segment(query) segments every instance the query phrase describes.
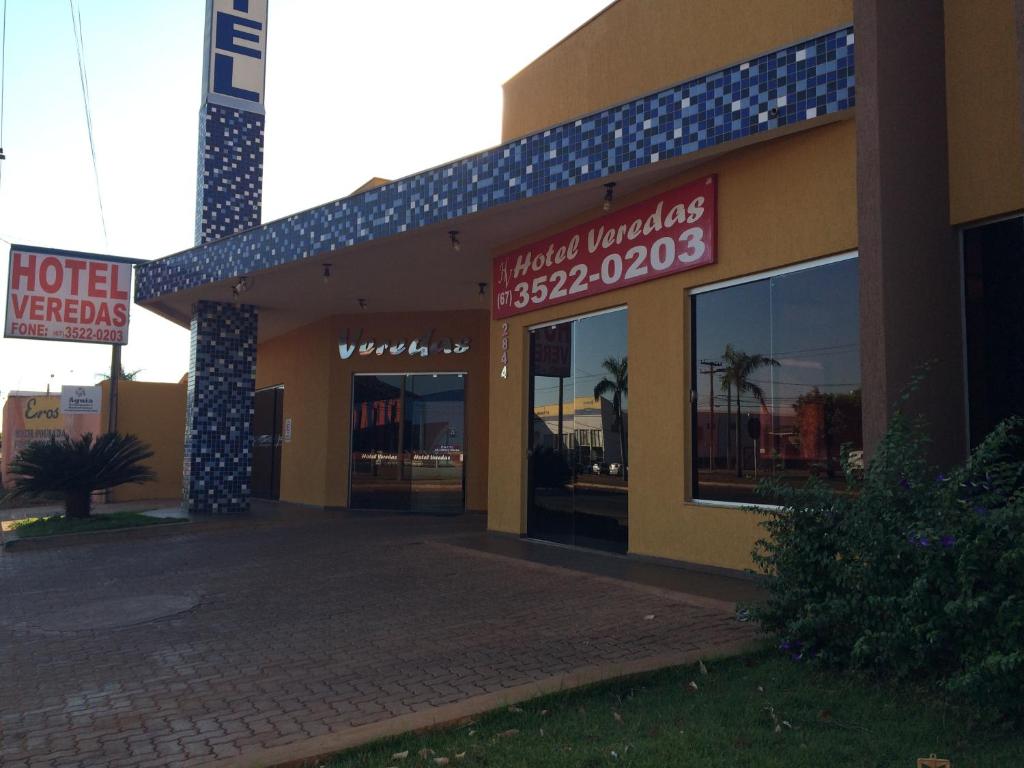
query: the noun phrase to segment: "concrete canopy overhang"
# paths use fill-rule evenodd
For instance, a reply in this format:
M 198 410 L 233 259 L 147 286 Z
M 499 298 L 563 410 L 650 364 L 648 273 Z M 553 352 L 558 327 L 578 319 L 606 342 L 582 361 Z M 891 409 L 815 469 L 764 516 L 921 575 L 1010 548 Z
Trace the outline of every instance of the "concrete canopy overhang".
M 359 299 L 365 299 L 367 312 L 440 311 L 490 308 L 490 293 L 480 297 L 479 283 L 490 283 L 491 257 L 561 229 L 602 215 L 603 184 L 616 181 L 616 200 L 623 203 L 724 153 L 849 117 L 854 108 L 853 30 L 849 26 L 787 47 L 421 173 L 140 266 L 136 286 L 136 302 L 186 327 L 196 301 L 232 302 L 232 288 L 245 275 L 247 288 L 238 301 L 260 308 L 259 338 L 263 341 L 327 316 L 359 311 Z M 458 230 L 461 250 L 453 250 L 448 230 Z M 323 264 L 331 263 L 331 279 L 323 281 Z
M 595 182 L 555 191 L 411 231 L 302 258 L 264 270 L 245 273 L 247 288 L 237 301 L 260 308 L 259 338 L 262 342 L 327 316 L 360 311 L 359 300 L 365 300 L 367 313 L 474 310 L 490 309 L 491 257 L 564 227 L 603 215 L 604 182 L 616 181 L 616 200 L 636 199 L 643 190 L 680 174 L 713 156 L 728 151 L 724 148 L 683 159 L 647 166 Z M 192 305 L 198 301 L 233 302 L 233 289 L 242 275 L 235 276 L 138 303 L 184 327 L 189 325 Z M 449 230 L 458 230 L 459 251 L 453 249 Z M 324 264 L 330 264 L 330 277 L 324 281 Z M 483 297 L 480 293 L 480 283 L 486 283 Z

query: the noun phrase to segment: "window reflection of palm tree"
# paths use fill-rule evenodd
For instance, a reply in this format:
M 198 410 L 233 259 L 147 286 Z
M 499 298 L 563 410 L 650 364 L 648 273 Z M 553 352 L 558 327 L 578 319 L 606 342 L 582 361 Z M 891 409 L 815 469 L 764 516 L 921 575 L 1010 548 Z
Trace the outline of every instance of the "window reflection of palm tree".
M 773 358 L 758 353 L 749 354 L 734 348 L 731 344 L 727 344 L 722 356 L 724 367 L 722 371 L 721 389 L 730 393 L 726 396 L 731 399 L 731 390 L 736 389 L 736 477 L 742 477 L 742 460 L 741 449 L 742 429 L 741 394 L 748 393 L 758 400 L 763 407 L 767 407 L 764 392 L 759 385 L 750 380 L 752 375 L 760 368 L 770 366 L 779 366 L 779 362 Z
M 613 428 L 617 429 L 619 435 L 622 466 L 622 479 L 627 479 L 628 458 L 626 437 L 622 406 L 623 397 L 628 395 L 628 359 L 626 355 L 621 358 L 609 357 L 604 360 L 601 365 L 608 375 L 601 379 L 594 387 L 594 400 L 599 401 L 601 397 L 610 393 L 613 415 Z

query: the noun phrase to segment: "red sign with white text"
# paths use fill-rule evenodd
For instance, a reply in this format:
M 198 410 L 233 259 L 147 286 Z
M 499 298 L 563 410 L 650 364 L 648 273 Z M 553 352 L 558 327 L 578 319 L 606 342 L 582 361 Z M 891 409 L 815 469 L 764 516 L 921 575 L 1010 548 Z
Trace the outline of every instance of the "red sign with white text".
M 131 277 L 131 263 L 97 255 L 28 247 L 15 245 L 11 247 L 4 337 L 126 345 L 128 338 Z
M 593 221 L 495 258 L 492 266 L 494 318 L 499 319 L 575 300 L 679 272 L 712 264 L 716 262 L 716 176 L 710 176 L 613 212 Z

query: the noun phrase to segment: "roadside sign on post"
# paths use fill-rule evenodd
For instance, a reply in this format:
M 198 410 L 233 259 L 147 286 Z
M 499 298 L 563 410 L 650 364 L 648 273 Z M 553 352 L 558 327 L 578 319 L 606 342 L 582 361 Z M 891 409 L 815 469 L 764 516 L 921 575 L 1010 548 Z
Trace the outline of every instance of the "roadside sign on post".
M 11 245 L 10 254 L 4 337 L 15 338 L 123 345 L 127 343 L 131 300 L 131 275 L 133 260 L 92 254 L 18 245 Z
M 11 244 L 3 337 L 85 343 L 110 344 L 112 353 L 108 426 L 108 431 L 116 432 L 118 380 L 121 374 L 120 347 L 128 343 L 131 296 L 132 267 L 143 260 L 23 245 Z M 85 392 L 94 388 L 74 388 L 82 391 L 78 407 L 96 409 L 77 413 L 99 414 L 99 398 Z

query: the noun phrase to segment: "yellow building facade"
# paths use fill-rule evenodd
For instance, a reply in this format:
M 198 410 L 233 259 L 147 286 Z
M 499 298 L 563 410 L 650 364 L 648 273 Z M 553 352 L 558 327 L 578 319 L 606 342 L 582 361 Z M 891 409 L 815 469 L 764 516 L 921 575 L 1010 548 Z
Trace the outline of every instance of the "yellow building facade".
M 378 180 L 347 199 L 216 241 L 145 271 L 140 302 L 192 328 L 202 347 L 202 313 L 235 299 L 260 317 L 253 364 L 253 495 L 322 507 L 485 513 L 489 531 L 729 570 L 749 569 L 758 527 L 756 484 L 767 476 L 800 483 L 812 475 L 839 484 L 844 451 L 854 463 L 869 460 L 899 391 L 925 363 L 932 367 L 911 404 L 930 421 L 936 462 L 954 462 L 1021 401 L 1009 374 L 1020 358 L 1000 361 L 993 344 L 1014 344 L 1024 333 L 1002 286 L 1019 272 L 1024 196 L 1021 10 L 1012 0 L 889 3 L 865 0 L 684 3 L 667 0 L 617 0 L 506 83 L 501 146 L 397 182 Z M 535 251 L 703 183 L 714 189 L 707 261 L 629 279 L 633 240 L 668 265 L 639 227 L 619 230 L 620 252 L 594 245 L 595 262 L 576 295 L 553 299 L 561 256 Z M 167 270 L 184 257 L 205 260 L 186 281 Z M 288 255 L 270 258 L 258 243 L 265 233 Z M 510 283 L 499 269 L 521 260 Z

